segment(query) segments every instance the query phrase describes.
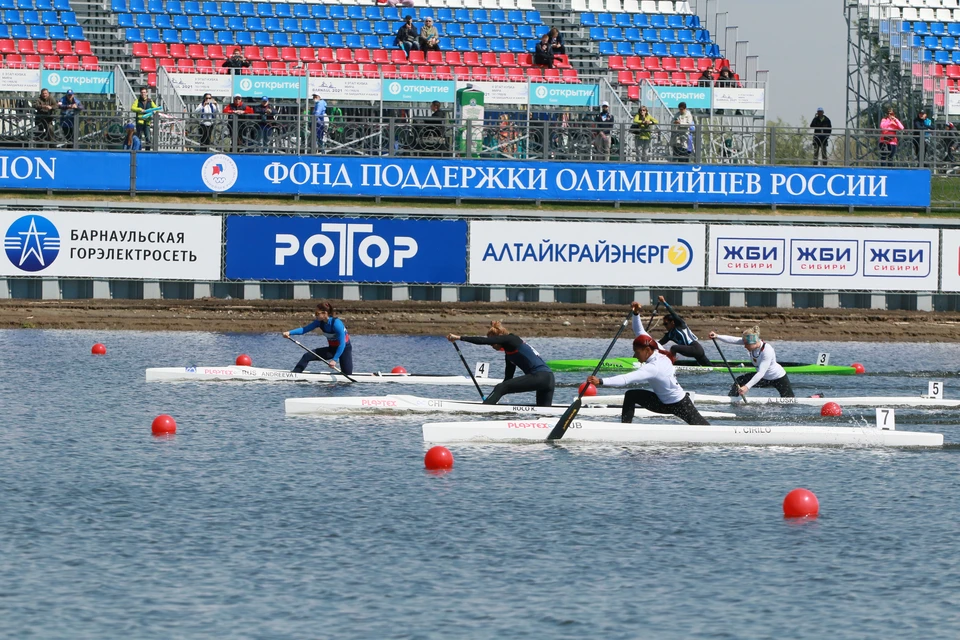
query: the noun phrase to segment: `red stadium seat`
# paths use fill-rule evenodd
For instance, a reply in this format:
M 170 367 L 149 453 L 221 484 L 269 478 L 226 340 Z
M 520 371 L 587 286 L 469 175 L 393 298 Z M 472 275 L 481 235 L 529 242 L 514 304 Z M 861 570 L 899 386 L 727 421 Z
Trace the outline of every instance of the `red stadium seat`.
M 573 68 L 567 69 L 561 69 L 561 77 L 565 82 L 575 84 L 580 83 L 580 80 L 578 76 L 577 70 Z
M 414 65 L 407 64 L 405 65 L 398 65 L 397 72 L 399 77 L 405 79 L 412 79 L 416 77 L 416 69 Z
M 176 59 L 182 59 L 188 57 L 185 45 L 177 43 L 173 43 L 169 45 L 169 57 Z
M 428 51 L 425 58 L 427 64 L 435 66 L 441 65 L 445 65 L 443 52 L 439 51 Z
M 187 47 L 187 53 L 188 57 L 195 60 L 208 59 L 205 49 L 203 45 L 196 44 L 192 44 Z
M 379 78 L 380 74 L 379 69 L 379 65 L 370 63 L 362 65 L 362 71 L 363 77 L 368 78 Z
M 395 65 L 406 64 L 407 60 L 407 55 L 403 50 L 399 49 L 395 49 L 390 51 L 390 62 Z
M 353 54 L 353 50 L 348 48 L 339 48 L 334 51 L 336 61 L 341 63 L 352 62 L 354 61 Z
M 77 41 L 74 46 L 74 50 L 77 56 L 88 56 L 93 55 L 89 41 Z
M 43 56 L 43 65 L 45 69 L 52 70 L 57 70 L 61 69 L 61 61 L 59 56 Z
M 162 43 L 153 43 L 150 48 L 150 55 L 155 58 L 168 58 L 167 48 L 166 44 Z
M 491 81 L 499 82 L 503 82 L 507 80 L 506 74 L 506 70 L 502 67 L 490 67 L 488 71 Z
M 445 65 L 435 66 L 435 73 L 437 80 L 448 81 L 453 79 L 453 72 L 450 66 Z
M 565 54 L 557 54 L 554 59 L 554 63 L 556 68 L 565 69 L 573 68 Z
M 637 83 L 633 72 L 625 70 L 623 71 L 619 71 L 617 77 L 617 82 L 622 85 L 636 85 Z
M 662 71 L 657 71 L 653 73 L 653 78 L 652 82 L 656 85 L 670 85 L 670 80 L 669 73 Z
M 639 102 L 640 100 L 640 86 L 632 86 L 628 88 L 628 98 L 630 101 Z
M 457 78 L 461 80 L 468 79 L 470 75 L 470 68 L 465 66 L 461 66 L 453 68 L 453 73 Z
M 324 74 L 324 64 L 319 62 L 308 62 L 306 66 L 308 74 L 315 76 Z
M 673 72 L 679 71 L 678 63 L 676 58 L 668 57 L 661 59 L 661 67 L 664 71 Z
M 316 61 L 316 51 L 312 48 L 300 48 L 298 51 L 299 58 L 302 62 L 307 63 Z
M 61 57 L 61 65 L 63 69 L 68 70 L 79 70 L 80 66 L 80 61 L 78 56 L 68 55 Z M 154 64 L 156 64 L 156 60 L 154 59 Z
M 381 71 L 384 78 L 397 79 L 397 69 L 396 65 L 390 64 L 381 65 Z
M 539 81 L 543 79 L 543 69 L 539 67 L 529 67 L 525 69 L 527 77 L 534 81 Z
M 156 88 L 157 84 L 157 73 L 150 73 L 147 77 L 147 85 L 152 88 Z
M 24 58 L 24 67 L 28 69 L 39 69 L 41 64 L 41 57 L 38 55 L 25 55 Z
M 54 43 L 52 41 L 44 40 L 37 40 L 36 43 L 36 50 L 38 55 L 56 55 Z
M 17 52 L 23 55 L 32 54 L 36 52 L 34 40 L 18 40 L 17 43 Z
M 532 54 L 527 53 L 517 54 L 517 62 L 520 67 L 529 67 L 533 66 Z
M 644 57 L 643 60 L 644 69 L 651 71 L 659 71 L 661 68 L 660 63 L 660 59 L 656 57 Z
M 617 71 L 621 71 L 626 69 L 625 62 L 623 56 L 610 56 L 608 59 L 608 65 L 609 69 Z
M 683 72 L 673 72 L 671 75 L 671 81 L 674 86 L 691 86 L 687 74 Z
M 81 65 L 83 70 L 90 71 L 99 71 L 99 61 L 97 56 L 83 56 L 81 59 Z
M 945 69 L 946 77 L 954 79 L 960 78 L 960 65 L 947 65 Z
M 16 46 L 14 40 L 10 39 L 0 39 L 0 54 L 11 54 L 16 53 Z
M 156 73 L 158 66 L 157 59 L 150 57 L 140 59 L 140 68 L 142 72 L 151 73 Z
M 409 52 L 408 64 L 417 65 L 426 65 L 426 60 L 424 52 L 416 50 Z
M 471 71 L 471 78 L 476 81 L 488 81 L 488 71 L 487 67 L 480 66 L 470 67 Z
M 416 66 L 416 74 L 419 78 L 424 79 L 432 80 L 436 79 L 434 68 L 430 66 L 426 65 Z
M 276 62 L 280 61 L 280 53 L 277 47 L 269 46 L 271 47 L 264 47 L 262 51 L 262 55 L 264 60 L 270 62 Z M 284 64 L 284 69 L 286 68 Z
M 625 63 L 626 69 L 634 71 L 638 71 L 643 70 L 643 59 L 638 56 L 630 56 L 625 59 Z
M 56 42 L 56 53 L 61 56 L 68 55 L 73 55 L 73 46 L 71 41 L 67 40 L 61 40 Z M 144 50 L 148 51 L 147 45 L 142 42 Z M 148 56 L 148 53 L 144 54 Z
M 507 69 L 507 81 L 524 82 L 526 79 L 523 69 L 518 67 L 511 67 Z
M 243 55 L 252 62 L 259 61 L 263 60 L 259 46 L 246 46 L 243 51 Z
M 280 49 L 280 58 L 287 62 L 295 63 L 299 61 L 296 48 L 292 47 L 284 47 Z
M 278 75 L 287 75 L 287 71 L 288 71 L 286 63 L 278 60 L 279 61 L 271 61 L 269 64 L 270 71 L 275 73 Z
M 560 82 L 561 78 L 561 74 L 559 69 L 552 68 L 544 69 L 544 80 L 547 82 Z
M 490 68 L 499 66 L 499 64 L 496 53 L 490 52 L 483 52 L 480 57 L 480 65 Z
M 183 59 L 179 59 L 177 65 L 177 71 L 181 72 L 190 73 L 194 72 L 194 60 L 185 58 Z
M 23 59 L 22 55 L 18 54 L 7 54 L 4 59 L 5 64 L 7 68 L 16 69 L 23 69 Z
M 370 51 L 365 49 L 360 49 L 355 51 L 354 52 L 354 62 L 361 64 L 368 64 L 372 62 L 372 55 Z
M 636 71 L 636 76 L 637 84 L 641 84 L 645 81 L 650 81 L 652 78 L 652 72 L 644 70 Z
M 470 51 L 463 53 L 463 61 L 466 66 L 474 67 L 481 65 L 479 54 L 478 52 Z
M 176 67 L 176 62 L 171 58 L 162 58 L 158 60 L 158 65 L 164 68 L 168 71 L 173 71 Z
M 446 64 L 453 67 L 463 66 L 462 58 L 459 52 L 456 51 L 446 52 Z
M 500 54 L 500 66 L 508 68 L 514 67 L 518 67 L 515 53 L 505 52 Z
M 679 58 L 679 69 L 688 73 L 698 73 L 698 71 L 696 63 L 696 59 L 692 58 Z
M 209 45 L 207 48 L 207 56 L 210 60 L 217 61 L 222 61 L 226 59 L 226 55 L 223 49 L 222 45 Z
M 372 61 L 377 64 L 382 65 L 390 63 L 390 52 L 382 49 L 372 51 Z
M 214 66 L 214 62 L 209 59 L 199 59 L 195 61 L 196 71 L 200 73 L 206 73 L 211 74 L 215 72 Z
M 343 69 L 345 77 L 356 78 L 362 77 L 360 69 L 360 65 L 356 63 L 346 63 L 343 65 Z
M 335 61 L 333 49 L 329 48 L 318 48 L 316 51 L 316 60 L 319 62 L 330 63 Z

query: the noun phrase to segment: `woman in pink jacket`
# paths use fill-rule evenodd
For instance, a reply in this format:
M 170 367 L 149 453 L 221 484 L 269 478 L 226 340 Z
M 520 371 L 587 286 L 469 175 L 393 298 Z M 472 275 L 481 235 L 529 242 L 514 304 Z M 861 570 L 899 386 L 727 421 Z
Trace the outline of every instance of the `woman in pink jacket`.
M 897 132 L 904 130 L 904 126 L 896 116 L 894 111 L 891 107 L 887 112 L 887 116 L 881 121 L 880 128 L 879 150 L 881 161 L 881 166 L 892 166 L 898 147 L 898 141 Z

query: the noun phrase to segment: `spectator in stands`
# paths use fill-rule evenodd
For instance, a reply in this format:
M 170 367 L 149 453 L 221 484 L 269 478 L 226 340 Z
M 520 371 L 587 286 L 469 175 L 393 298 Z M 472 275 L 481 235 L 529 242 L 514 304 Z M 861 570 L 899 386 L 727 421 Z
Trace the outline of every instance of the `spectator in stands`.
M 930 146 L 931 142 L 931 133 L 934 128 L 933 122 L 924 109 L 919 110 L 913 122 L 913 128 L 916 132 L 912 138 L 915 154 L 918 160 L 918 166 L 923 166 L 933 154 Z M 921 139 L 923 142 L 923 153 L 921 158 Z
M 614 117 L 609 110 L 609 103 L 605 101 L 601 103 L 601 109 L 599 113 L 594 116 L 596 124 L 596 128 L 594 140 L 594 148 L 602 159 L 606 161 L 610 161 L 611 138 L 614 121 Z
M 435 100 L 431 104 L 431 113 L 423 120 L 423 125 L 420 130 L 419 147 L 427 155 L 432 155 L 437 152 L 447 149 L 445 132 L 446 130 L 446 120 L 447 116 L 443 110 L 440 102 Z
M 222 68 L 235 69 L 249 68 L 251 65 L 251 61 L 246 58 L 238 46 L 233 52 L 230 58 L 226 59 L 222 64 Z M 237 73 L 237 71 L 233 71 L 233 73 Z
M 810 126 L 813 130 L 813 151 L 814 165 L 820 166 L 822 157 L 822 165 L 827 166 L 827 158 L 828 142 L 829 138 L 832 133 L 832 125 L 831 121 L 825 114 L 824 109 L 820 106 L 811 122 Z
M 712 69 L 706 67 L 703 71 L 698 79 L 697 84 L 698 88 L 712 88 L 714 80 Z
M 952 122 L 946 122 L 943 135 L 944 139 L 944 161 L 950 164 L 956 164 L 955 154 L 960 150 L 960 132 Z
M 216 119 L 220 111 L 219 103 L 214 99 L 210 93 L 205 93 L 201 102 L 195 110 L 200 119 L 200 144 L 203 149 L 209 151 L 210 149 L 213 130 Z
M 232 116 L 228 120 L 228 127 L 229 135 L 232 139 L 234 135 L 234 126 L 237 125 L 237 147 L 244 146 L 244 137 L 241 132 L 243 131 L 243 123 L 246 118 L 253 115 L 253 109 L 245 104 L 240 94 L 235 94 L 232 102 L 224 107 L 223 113 Z
M 267 96 L 262 96 L 260 105 L 254 108 L 254 113 L 258 118 L 260 130 L 260 138 L 263 146 L 268 147 L 270 142 L 270 138 L 277 116 L 274 108 Z
M 678 162 L 688 162 L 694 150 L 693 139 L 693 133 L 695 130 L 695 123 L 692 113 L 688 110 L 685 102 L 678 103 L 678 111 L 673 121 L 673 130 L 671 138 L 671 147 L 673 155 L 673 159 Z
M 413 19 L 411 15 L 406 15 L 403 25 L 399 29 L 396 35 L 395 44 L 405 52 L 408 58 L 410 50 L 419 50 L 419 32 L 413 23 Z
M 318 152 L 323 152 L 324 148 L 324 140 L 326 127 L 327 107 L 326 101 L 321 98 L 319 94 L 315 93 L 312 96 L 314 103 L 312 114 L 316 121 L 316 136 Z
M 54 138 L 54 118 L 55 111 L 58 107 L 58 103 L 52 96 L 47 88 L 42 88 L 39 97 L 34 101 L 35 117 L 35 122 L 39 136 L 49 142 L 52 142 Z
M 563 37 L 557 27 L 552 27 L 548 33 L 549 42 L 553 55 L 566 55 Z
M 135 133 L 136 126 L 132 123 L 128 123 L 124 125 L 125 135 L 123 147 L 124 150 L 139 151 L 142 149 L 141 139 Z
M 424 26 L 420 31 L 418 41 L 419 47 L 421 51 L 440 51 L 439 41 L 440 39 L 439 33 L 431 18 L 424 19 Z
M 716 86 L 722 88 L 735 88 L 739 85 L 729 66 L 724 66 L 720 71 L 716 81 Z
M 898 138 L 897 133 L 904 130 L 904 126 L 895 115 L 894 108 L 889 108 L 887 112 L 887 116 L 881 121 L 880 128 L 879 149 L 881 166 L 892 166 L 894 161 L 898 147 Z
M 533 57 L 533 61 L 534 65 L 544 66 L 550 68 L 554 68 L 554 54 L 549 39 L 549 34 L 544 34 L 536 46 Z
M 519 137 L 519 133 L 511 121 L 508 113 L 502 113 L 499 117 L 497 132 L 497 146 L 501 155 L 510 158 L 515 158 L 517 153 L 518 148 L 517 141 Z
M 150 131 L 152 125 L 154 113 L 158 110 L 158 105 L 149 97 L 148 90 L 146 87 L 140 89 L 140 94 L 138 98 L 132 106 L 131 111 L 136 114 L 136 133 L 143 143 L 146 150 L 150 150 L 150 144 L 151 140 Z
M 60 125 L 64 136 L 68 139 L 72 139 L 76 120 L 76 114 L 83 109 L 83 105 L 75 96 L 72 90 L 68 89 L 65 94 L 58 103 L 61 114 Z
M 653 129 L 659 122 L 649 114 L 646 106 L 641 105 L 633 119 L 631 127 L 631 132 L 634 136 L 638 162 L 647 162 L 649 158 L 650 148 Z

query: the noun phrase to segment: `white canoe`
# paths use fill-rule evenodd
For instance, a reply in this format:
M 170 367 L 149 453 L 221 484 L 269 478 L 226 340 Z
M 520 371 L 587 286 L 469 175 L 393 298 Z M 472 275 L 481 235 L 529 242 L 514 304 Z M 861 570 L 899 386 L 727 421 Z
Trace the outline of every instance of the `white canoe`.
M 207 366 L 186 367 L 146 368 L 146 381 L 218 381 L 231 380 L 254 381 L 280 381 L 334 383 L 351 383 L 342 374 L 328 373 L 296 373 L 285 370 L 238 366 L 208 367 Z M 445 375 L 429 375 L 378 373 L 354 373 L 349 375 L 358 383 L 378 383 L 421 384 L 453 386 L 473 386 L 472 380 L 468 376 Z M 478 378 L 477 382 L 484 387 L 491 387 L 501 382 L 501 379 Z
M 334 397 L 291 398 L 285 399 L 285 410 L 287 414 L 324 414 L 350 412 L 408 412 L 441 413 L 504 414 L 540 416 L 562 416 L 569 405 L 555 405 L 548 407 L 539 407 L 530 405 L 508 404 L 489 405 L 478 402 L 421 397 L 409 395 L 387 395 L 382 396 Z M 620 408 L 611 406 L 591 406 L 585 403 L 578 415 L 594 417 L 614 417 L 620 415 Z M 735 418 L 737 414 L 720 412 L 700 412 L 707 418 Z M 654 413 L 643 409 L 637 409 L 636 417 L 673 417 Z
M 960 407 L 960 400 L 931 398 L 923 396 L 907 397 L 886 396 L 866 397 L 829 397 L 817 398 L 805 397 L 783 398 L 776 396 L 761 396 L 747 395 L 747 405 L 792 405 L 821 407 L 828 402 L 834 402 L 843 407 L 895 407 L 899 406 L 929 408 L 951 408 Z M 745 403 L 738 396 L 710 395 L 690 392 L 691 399 L 697 404 L 720 404 L 741 406 Z M 585 397 L 583 401 L 595 405 L 622 405 L 624 395 L 599 396 Z
M 837 427 L 812 425 L 762 426 L 746 426 L 723 424 L 702 426 L 668 423 L 642 423 L 628 424 L 575 420 L 564 435 L 562 442 L 573 441 L 657 444 L 713 445 L 806 446 L 924 447 L 937 447 L 943 444 L 942 434 L 877 429 L 873 427 Z M 424 442 L 432 443 L 481 442 L 543 442 L 555 425 L 553 421 L 521 420 L 512 421 L 427 423 L 422 426 Z

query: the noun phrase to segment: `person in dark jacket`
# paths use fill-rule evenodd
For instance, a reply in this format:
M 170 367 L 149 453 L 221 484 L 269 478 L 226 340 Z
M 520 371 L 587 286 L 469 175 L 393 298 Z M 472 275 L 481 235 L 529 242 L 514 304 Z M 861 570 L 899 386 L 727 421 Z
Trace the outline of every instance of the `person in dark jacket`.
M 230 58 L 226 59 L 222 64 L 222 68 L 235 69 L 249 68 L 251 65 L 251 61 L 244 57 L 240 48 L 236 48 Z
M 555 55 L 565 55 L 566 53 L 563 37 L 556 27 L 552 27 L 548 33 L 549 43 L 551 48 L 551 52 Z
M 814 165 L 820 165 L 822 157 L 822 165 L 827 166 L 827 158 L 828 142 L 829 138 L 832 133 L 832 124 L 830 119 L 826 116 L 822 107 L 819 107 L 809 126 L 813 129 L 813 151 Z
M 533 57 L 533 61 L 534 65 L 543 66 L 549 68 L 554 68 L 554 53 L 550 43 L 549 34 L 544 34 L 536 46 Z
M 409 51 L 420 49 L 419 40 L 419 30 L 413 24 L 413 19 L 411 15 L 406 15 L 403 25 L 399 29 L 395 38 L 395 43 L 399 48 L 403 49 L 409 59 Z
M 459 340 L 470 343 L 490 345 L 496 350 L 505 352 L 505 369 L 503 382 L 497 385 L 489 396 L 484 399 L 484 404 L 497 404 L 503 395 L 531 391 L 536 391 L 536 406 L 552 406 L 555 383 L 554 375 L 537 351 L 524 342 L 521 338 L 511 333 L 498 321 L 492 321 L 486 337 L 447 335 L 447 339 L 452 342 Z M 525 375 L 518 378 L 513 377 L 518 366 Z
M 935 156 L 931 143 L 932 142 L 931 133 L 934 128 L 933 120 L 929 117 L 923 108 L 917 114 L 913 122 L 913 128 L 915 132 L 913 139 L 915 153 L 918 159 L 918 166 L 922 166 L 931 158 Z M 921 138 L 924 142 L 923 149 L 923 158 L 921 158 Z
M 597 152 L 598 158 L 606 161 L 610 161 L 610 156 L 612 137 L 612 131 L 614 124 L 614 117 L 610 112 L 608 102 L 604 101 L 601 105 L 601 111 L 594 116 L 594 120 L 596 124 L 594 143 L 594 147 Z

